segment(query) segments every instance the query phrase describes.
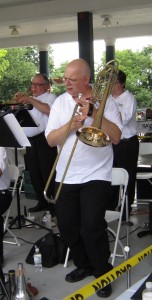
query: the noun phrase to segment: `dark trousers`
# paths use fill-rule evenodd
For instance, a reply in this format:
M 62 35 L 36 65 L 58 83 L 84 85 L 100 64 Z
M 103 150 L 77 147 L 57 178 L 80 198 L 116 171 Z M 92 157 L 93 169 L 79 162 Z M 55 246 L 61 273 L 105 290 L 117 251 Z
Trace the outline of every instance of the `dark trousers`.
M 107 228 L 107 224 L 105 220 L 105 211 L 109 195 L 111 183 L 103 181 L 92 181 L 82 184 L 63 184 L 59 197 L 56 204 L 56 213 L 58 221 L 58 227 L 65 243 L 70 249 L 75 266 L 81 268 L 92 268 L 94 276 L 98 277 L 110 270 L 112 266 L 108 262 L 110 255 L 109 243 L 106 228 Z
M 129 175 L 129 179 L 128 186 L 127 191 L 128 189 L 128 200 L 129 214 L 131 211 L 131 205 L 133 204 L 135 195 L 135 186 L 137 169 L 137 165 L 139 148 L 139 143 L 138 138 L 139 137 L 135 136 L 130 139 L 126 140 L 122 140 L 118 145 L 113 145 L 114 159 L 113 163 L 113 167 L 120 167 L 126 169 Z M 110 205 L 107 209 L 115 209 L 118 203 L 118 194 L 119 192 L 117 187 L 112 187 L 112 191 Z
M 3 227 L 4 225 L 3 214 L 6 212 L 10 205 L 12 200 L 12 193 L 10 191 L 6 190 L 4 192 L 0 191 L 0 259 L 3 255 L 3 240 L 4 232 Z
M 29 171 L 31 179 L 32 184 L 38 201 L 43 204 L 47 203 L 46 202 L 44 195 L 44 189 L 49 176 L 57 154 L 57 148 L 55 147 L 51 147 L 49 146 L 43 133 L 35 137 L 31 138 L 29 138 L 30 144 L 31 142 L 31 147 L 27 147 L 26 150 L 25 160 L 27 164 Z M 50 185 L 48 192 L 48 197 L 54 196 L 55 180 L 55 173 Z

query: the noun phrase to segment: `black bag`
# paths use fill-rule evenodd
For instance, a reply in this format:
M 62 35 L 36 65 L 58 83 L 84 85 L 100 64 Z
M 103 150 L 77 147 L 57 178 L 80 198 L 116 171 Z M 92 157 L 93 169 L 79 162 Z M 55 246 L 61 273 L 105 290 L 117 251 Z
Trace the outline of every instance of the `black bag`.
M 60 233 L 56 233 L 58 234 L 54 234 L 56 247 L 56 251 L 58 262 L 59 263 L 63 264 L 64 263 L 67 250 L 67 248 L 63 241 L 61 236 Z
M 42 266 L 48 268 L 52 267 L 58 264 L 59 263 L 63 263 L 65 258 L 67 248 L 63 242 L 61 238 L 60 234 L 54 234 L 53 231 L 51 231 L 43 237 L 38 240 L 32 247 L 25 261 L 26 261 L 26 263 L 34 265 L 34 258 L 35 246 L 37 246 L 42 256 Z

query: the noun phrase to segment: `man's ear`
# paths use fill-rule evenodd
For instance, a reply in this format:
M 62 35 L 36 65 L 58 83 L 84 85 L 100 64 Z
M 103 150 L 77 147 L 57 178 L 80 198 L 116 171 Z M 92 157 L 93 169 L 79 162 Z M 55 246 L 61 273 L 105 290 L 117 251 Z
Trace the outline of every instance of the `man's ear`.
M 88 76 L 84 76 L 83 79 L 83 80 L 86 86 L 87 85 L 89 84 L 89 80 Z

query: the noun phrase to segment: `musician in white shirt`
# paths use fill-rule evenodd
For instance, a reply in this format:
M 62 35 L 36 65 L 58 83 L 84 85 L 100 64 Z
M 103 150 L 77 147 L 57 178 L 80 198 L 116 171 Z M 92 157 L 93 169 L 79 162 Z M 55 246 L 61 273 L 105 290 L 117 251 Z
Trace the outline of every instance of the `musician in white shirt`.
M 31 147 L 27 147 L 26 150 L 25 161 L 29 170 L 31 181 L 35 191 L 36 197 L 38 201 L 37 205 L 28 209 L 29 213 L 38 212 L 45 210 L 50 210 L 51 214 L 54 215 L 54 205 L 47 202 L 44 196 L 44 190 L 47 180 L 49 176 L 57 154 L 57 148 L 48 146 L 44 133 L 47 124 L 48 118 L 52 105 L 57 96 L 50 92 L 50 84 L 49 80 L 45 74 L 36 74 L 31 82 L 31 90 L 32 96 L 23 94 L 19 92 L 16 95 L 17 101 L 20 103 L 29 103 L 33 105 L 33 109 L 29 111 L 29 112 L 39 127 L 24 127 L 23 129 L 31 144 Z M 50 197 L 53 196 L 54 190 L 54 179 L 53 179 L 49 189 L 49 193 Z
M 66 245 L 70 248 L 76 269 L 66 275 L 65 280 L 72 283 L 83 279 L 93 274 L 96 278 L 109 271 L 112 267 L 108 261 L 110 256 L 109 243 L 107 235 L 105 218 L 105 208 L 109 198 L 109 194 L 111 183 L 113 156 L 112 145 L 111 143 L 105 147 L 92 147 L 78 141 L 76 148 L 64 180 L 59 197 L 56 204 L 56 213 L 60 232 Z M 90 69 L 86 61 L 82 59 L 76 59 L 67 65 L 64 76 L 64 81 L 67 91 L 58 97 L 52 107 L 45 133 L 48 142 L 50 146 L 58 145 L 58 151 L 61 146 L 76 104 L 80 101 L 78 96 L 81 92 L 81 106 L 78 113 L 76 113 L 73 119 L 56 168 L 56 189 L 61 181 L 65 168 L 76 138 L 76 130 L 83 126 L 91 126 L 98 110 L 89 104 L 87 99 L 93 97 L 93 92 L 89 83 L 90 77 Z M 122 126 L 118 110 L 114 102 L 110 99 L 106 104 L 102 124 L 102 130 L 107 133 L 113 143 L 118 143 L 121 135 L 121 130 Z M 112 291 L 111 285 L 97 291 L 98 297 L 109 297 Z
M 136 99 L 132 93 L 125 89 L 126 81 L 126 75 L 123 71 L 119 70 L 116 82 L 112 90 L 112 92 L 109 98 L 113 100 L 116 104 L 119 111 L 123 126 L 121 138 L 120 143 L 116 145 L 113 144 L 114 158 L 113 167 L 121 167 L 127 170 L 129 175 L 128 190 L 128 196 L 129 216 L 132 209 L 131 205 L 132 205 L 134 201 L 135 191 L 135 186 L 137 167 L 139 144 L 137 132 L 136 110 L 137 106 Z M 113 209 L 117 206 L 118 192 L 117 187 L 112 187 L 113 193 L 112 191 L 111 203 L 108 209 Z M 123 217 L 124 221 L 126 217 L 124 209 Z

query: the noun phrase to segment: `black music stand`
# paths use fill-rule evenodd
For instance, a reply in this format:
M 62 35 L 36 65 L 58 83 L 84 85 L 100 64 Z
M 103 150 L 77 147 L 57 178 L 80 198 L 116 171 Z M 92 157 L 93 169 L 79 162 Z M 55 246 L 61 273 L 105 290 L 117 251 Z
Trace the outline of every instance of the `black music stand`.
M 13 111 L 13 113 L 19 123 L 21 127 L 37 127 L 38 125 L 37 126 L 36 122 L 30 114 L 28 110 L 15 110 L 17 111 Z
M 5 147 L 12 148 L 12 146 L 15 150 L 15 163 L 18 167 L 17 147 L 18 148 L 19 148 L 27 146 L 31 146 L 21 127 L 13 114 L 9 113 L 12 111 L 8 110 L 10 111 L 2 112 L 0 114 L 0 146 Z M 13 220 L 10 223 L 10 227 L 12 227 L 12 225 L 18 221 L 18 227 L 20 230 L 21 226 L 21 222 L 22 218 L 20 211 L 20 199 L 19 188 L 20 182 L 18 182 L 17 187 L 17 217 Z M 32 122 L 34 122 L 33 119 Z
M 13 114 L 9 115 L 11 111 L 9 109 L 9 111 L 1 113 L 0 114 L 0 146 L 7 147 L 14 147 L 15 149 L 15 162 L 18 167 L 17 147 L 18 148 L 30 146 L 31 146 L 21 127 L 16 119 L 17 118 L 17 114 L 14 116 Z M 39 224 L 29 219 L 22 215 L 21 216 L 20 207 L 20 200 L 19 187 L 19 183 L 17 186 L 17 210 L 18 214 L 17 215 L 10 223 L 10 229 L 18 220 L 18 229 L 21 229 L 22 225 L 21 227 L 22 222 L 20 221 L 27 221 L 40 227 L 49 231 L 51 230 L 47 228 L 41 224 Z M 28 122 L 27 124 L 25 119 L 24 121 L 25 127 L 37 127 L 37 125 L 31 116 L 31 118 L 32 119 L 28 118 Z M 25 112 L 24 117 L 27 115 Z
M 13 113 L 19 123 L 21 127 L 36 127 L 38 126 L 28 111 L 29 110 L 15 110 L 17 111 L 13 111 Z M 16 218 L 12 221 L 10 223 L 10 228 L 18 219 L 18 228 L 20 228 L 22 227 L 22 223 L 24 223 L 25 219 L 23 215 L 21 215 L 20 208 L 20 200 L 19 187 L 20 183 L 19 181 L 18 188 L 18 206 L 17 204 L 18 210 L 18 214 Z M 18 158 L 17 149 L 15 146 L 15 162 L 18 167 Z

